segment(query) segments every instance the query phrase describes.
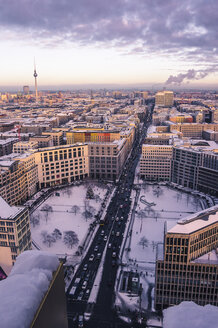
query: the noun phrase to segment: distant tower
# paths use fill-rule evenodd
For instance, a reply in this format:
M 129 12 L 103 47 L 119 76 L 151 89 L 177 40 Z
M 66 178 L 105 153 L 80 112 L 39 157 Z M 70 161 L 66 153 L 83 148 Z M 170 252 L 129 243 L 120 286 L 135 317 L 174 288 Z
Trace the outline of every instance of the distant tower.
M 35 79 L 35 94 L 36 102 L 38 100 L 38 96 L 37 85 L 37 76 L 38 76 L 36 72 L 35 58 L 34 60 L 34 74 L 33 75 Z

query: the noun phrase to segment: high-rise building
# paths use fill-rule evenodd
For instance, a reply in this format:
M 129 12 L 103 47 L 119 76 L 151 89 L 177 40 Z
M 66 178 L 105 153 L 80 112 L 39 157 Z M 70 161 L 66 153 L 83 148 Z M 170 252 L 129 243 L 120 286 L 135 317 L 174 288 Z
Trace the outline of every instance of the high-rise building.
M 174 95 L 172 91 L 164 91 L 162 92 L 157 92 L 155 96 L 155 105 L 160 106 L 167 106 L 165 107 L 169 106 L 169 107 L 173 106 L 174 99 Z
M 164 253 L 159 253 L 156 263 L 155 303 L 156 310 L 164 309 L 169 306 L 178 304 L 183 301 L 193 301 L 200 305 L 210 304 L 218 306 L 218 256 L 217 252 L 218 242 L 218 205 L 192 215 L 184 219 L 179 220 L 177 224 L 166 233 L 164 241 Z

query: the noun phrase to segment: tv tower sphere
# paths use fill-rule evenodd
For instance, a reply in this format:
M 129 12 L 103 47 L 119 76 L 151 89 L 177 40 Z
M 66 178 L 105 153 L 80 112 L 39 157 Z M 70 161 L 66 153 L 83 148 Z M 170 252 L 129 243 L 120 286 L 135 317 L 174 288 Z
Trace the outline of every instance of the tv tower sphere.
M 38 100 L 38 96 L 37 83 L 37 77 L 38 75 L 36 71 L 35 58 L 34 61 L 34 74 L 33 75 L 35 79 L 35 96 L 36 102 Z

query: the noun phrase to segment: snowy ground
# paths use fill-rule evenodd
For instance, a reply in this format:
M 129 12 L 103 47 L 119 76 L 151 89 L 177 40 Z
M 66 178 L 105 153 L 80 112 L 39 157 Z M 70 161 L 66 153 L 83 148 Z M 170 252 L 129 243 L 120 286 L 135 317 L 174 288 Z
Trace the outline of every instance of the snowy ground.
M 130 245 L 131 250 L 128 254 L 128 258 L 133 261 L 136 260 L 138 264 L 150 264 L 155 263 L 156 257 L 156 250 L 157 244 L 163 243 L 164 231 L 164 224 L 167 231 L 176 224 L 177 220 L 187 216 L 191 213 L 202 210 L 201 205 L 197 196 L 193 196 L 187 193 L 172 189 L 166 186 L 150 185 L 144 185 L 141 189 L 139 199 L 136 210 L 137 212 L 135 217 Z M 140 200 L 141 196 L 148 203 L 154 203 L 154 206 L 150 206 L 143 204 Z
M 137 271 L 140 275 L 140 282 L 142 286 L 141 308 L 150 311 L 154 311 L 153 298 L 153 291 L 155 279 L 155 264 L 157 252 L 163 252 L 163 246 L 164 230 L 168 230 L 176 224 L 177 220 L 187 216 L 194 212 L 202 210 L 202 203 L 199 197 L 163 185 L 153 184 L 141 184 L 139 199 L 137 205 L 131 234 L 126 243 L 125 250 L 123 255 L 122 262 L 125 266 L 125 271 Z M 117 291 L 116 306 L 120 308 L 123 315 L 128 310 L 133 311 L 133 309 L 139 311 L 139 297 L 133 299 L 130 295 Z
M 104 198 L 107 191 L 107 185 L 96 183 L 84 183 L 77 186 L 71 186 L 55 192 L 42 204 L 37 209 L 31 216 L 35 217 L 39 216 L 39 224 L 33 224 L 33 218 L 32 219 L 31 228 L 32 238 L 42 250 L 48 250 L 53 253 L 60 255 L 62 254 L 73 255 L 78 248 L 78 246 L 82 244 L 87 234 L 90 225 L 94 220 L 94 216 L 100 209 L 102 201 Z M 45 230 L 50 236 L 55 229 L 61 230 L 61 238 L 56 241 L 51 243 L 51 245 L 47 242 L 44 244 L 42 234 Z M 63 240 L 65 231 L 74 231 L 79 241 L 72 247 L 66 245 Z M 87 200 L 86 195 L 87 189 L 89 185 L 91 185 L 96 199 Z M 86 209 L 90 209 L 93 214 L 93 218 L 85 218 L 84 213 Z M 47 204 L 52 207 L 52 211 L 47 212 L 42 209 Z M 75 214 L 75 208 L 71 208 L 76 205 L 78 207 Z

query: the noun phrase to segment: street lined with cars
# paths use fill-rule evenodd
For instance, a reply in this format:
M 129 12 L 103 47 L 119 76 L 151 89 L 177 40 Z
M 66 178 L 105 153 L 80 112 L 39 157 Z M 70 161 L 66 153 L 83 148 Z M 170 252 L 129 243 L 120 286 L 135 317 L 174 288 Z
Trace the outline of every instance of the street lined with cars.
M 137 136 L 131 153 L 124 167 L 123 171 L 117 184 L 116 190 L 106 210 L 105 219 L 101 220 L 101 224 L 98 229 L 90 247 L 71 282 L 67 292 L 68 313 L 72 318 L 72 313 L 85 313 L 84 318 L 89 321 L 84 323 L 85 327 L 102 328 L 107 327 L 101 321 L 108 320 L 110 323 L 112 312 L 112 305 L 114 292 L 113 287 L 115 283 L 116 275 L 119 263 L 119 255 L 124 235 L 125 230 L 128 224 L 128 218 L 132 200 L 131 197 L 132 188 L 134 183 L 135 169 L 138 162 L 141 150 L 141 144 L 145 137 L 148 124 L 145 123 L 145 128 L 140 138 Z M 103 253 L 104 253 L 104 265 L 100 288 L 94 304 L 87 303 L 100 265 Z M 91 305 L 93 309 L 89 312 Z M 104 292 L 107 287 L 107 293 Z

